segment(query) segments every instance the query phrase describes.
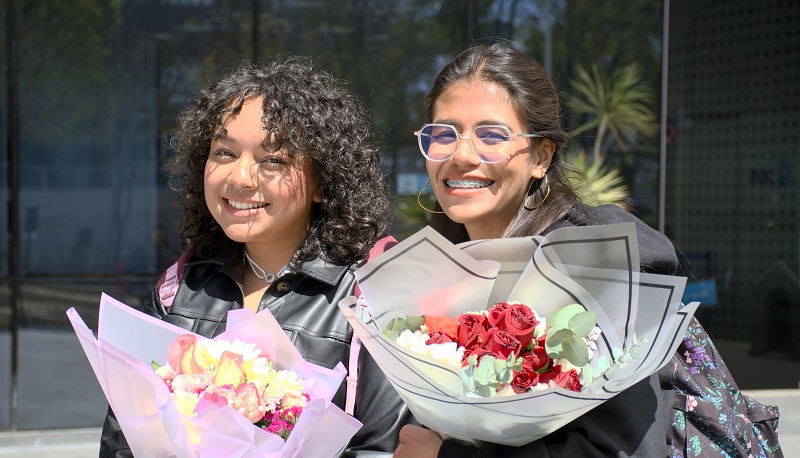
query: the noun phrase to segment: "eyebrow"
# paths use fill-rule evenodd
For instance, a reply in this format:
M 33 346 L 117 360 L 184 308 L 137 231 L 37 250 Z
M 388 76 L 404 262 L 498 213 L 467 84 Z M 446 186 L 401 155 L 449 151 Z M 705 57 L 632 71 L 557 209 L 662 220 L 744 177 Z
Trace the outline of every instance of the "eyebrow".
M 498 120 L 492 119 L 485 119 L 477 122 L 474 126 L 497 125 L 501 125 L 506 127 L 513 132 L 513 129 L 506 123 Z M 453 119 L 438 119 L 433 122 L 439 124 L 448 124 L 453 126 L 459 129 L 459 130 L 463 129 L 463 124 Z

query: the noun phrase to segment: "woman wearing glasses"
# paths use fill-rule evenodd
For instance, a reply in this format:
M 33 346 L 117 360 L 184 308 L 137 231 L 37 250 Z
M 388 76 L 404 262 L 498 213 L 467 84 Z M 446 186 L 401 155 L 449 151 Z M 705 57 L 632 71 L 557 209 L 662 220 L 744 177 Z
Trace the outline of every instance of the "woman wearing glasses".
M 470 48 L 444 67 L 425 100 L 429 122 L 416 133 L 436 199 L 431 225 L 454 243 L 477 239 L 539 235 L 563 227 L 636 221 L 642 268 L 656 273 L 674 273 L 678 264 L 672 244 L 667 238 L 616 206 L 591 207 L 581 204 L 567 178 L 567 168 L 562 156 L 568 136 L 560 125 L 560 108 L 556 89 L 540 65 L 511 46 L 503 42 Z M 396 458 L 459 457 L 507 457 L 668 456 L 667 437 L 670 430 L 671 393 L 660 391 L 657 377 L 653 375 L 548 436 L 519 448 L 486 444 L 477 449 L 449 440 L 444 440 L 435 432 L 414 426 L 405 426 L 400 433 L 400 446 L 395 453 Z

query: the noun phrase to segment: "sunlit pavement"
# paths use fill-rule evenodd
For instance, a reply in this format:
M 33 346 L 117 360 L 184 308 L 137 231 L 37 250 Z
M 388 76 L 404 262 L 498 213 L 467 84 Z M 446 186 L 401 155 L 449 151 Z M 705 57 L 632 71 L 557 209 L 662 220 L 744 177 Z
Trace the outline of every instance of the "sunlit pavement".
M 6 432 L 0 434 L 0 458 L 85 458 L 98 456 L 100 431 L 99 427 L 86 429 L 45 431 Z M 760 402 L 778 406 L 781 414 L 779 429 L 779 436 L 785 458 L 800 458 L 800 389 L 787 389 L 785 390 L 754 390 L 745 392 Z

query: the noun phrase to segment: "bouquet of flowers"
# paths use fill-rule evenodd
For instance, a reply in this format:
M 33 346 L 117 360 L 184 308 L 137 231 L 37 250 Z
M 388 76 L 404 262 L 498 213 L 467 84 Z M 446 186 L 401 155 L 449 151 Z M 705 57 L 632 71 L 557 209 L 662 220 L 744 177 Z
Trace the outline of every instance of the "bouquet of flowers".
M 99 382 L 135 456 L 224 457 L 230 456 L 255 457 L 335 456 L 362 425 L 330 402 L 347 372 L 341 363 L 334 369 L 323 368 L 306 362 L 293 346 L 273 316 L 265 311 L 253 315 L 247 310 L 229 311 L 226 331 L 213 339 L 208 339 L 142 313 L 103 294 L 101 299 L 98 335 L 96 339 L 73 307 L 67 314 Z
M 473 241 L 455 246 L 432 229 L 426 227 L 357 270 L 363 298 L 348 298 L 338 303 L 356 332 L 419 422 L 444 435 L 468 441 L 487 441 L 514 446 L 523 445 L 547 435 L 658 370 L 668 362 L 678 346 L 698 303 L 680 304 L 686 278 L 640 273 L 637 237 L 633 222 L 615 225 L 563 228 L 544 236 Z M 533 341 L 532 352 L 546 352 L 553 375 L 539 370 L 524 371 L 532 379 L 528 390 L 506 386 L 526 363 L 497 354 L 480 368 L 491 327 L 490 308 L 503 302 L 527 305 L 541 333 Z M 408 325 L 408 317 L 442 317 L 453 318 L 483 310 L 479 328 L 480 350 L 465 358 L 454 352 L 438 360 L 429 342 L 405 345 L 398 337 L 405 329 L 411 333 L 432 330 L 418 321 Z M 566 365 L 561 360 L 572 350 L 586 357 Z M 468 330 L 452 330 L 452 322 L 443 326 L 456 333 L 456 350 L 460 332 L 472 333 Z M 406 321 L 405 328 L 398 326 L 398 317 Z
M 251 344 L 236 340 L 230 342 L 223 340 L 198 340 L 194 334 L 186 334 L 177 337 L 167 350 L 168 362 L 163 366 L 153 361 L 153 370 L 164 380 L 179 411 L 187 417 L 193 417 L 211 404 L 221 407 L 229 406 L 241 413 L 256 426 L 287 439 L 309 398 L 298 375 L 292 371 L 275 369 L 273 363 Z
M 487 397 L 505 396 L 556 387 L 579 392 L 585 382 L 581 377 L 592 373 L 590 363 L 601 331 L 595 326 L 596 314 L 578 306 L 564 307 L 552 317 L 558 328 L 550 330 L 545 320 L 525 304 L 501 302 L 484 311 L 463 313 L 455 318 L 436 316 L 410 316 L 394 318 L 383 333 L 397 344 L 412 351 L 452 365 L 461 372 L 465 393 L 469 396 Z

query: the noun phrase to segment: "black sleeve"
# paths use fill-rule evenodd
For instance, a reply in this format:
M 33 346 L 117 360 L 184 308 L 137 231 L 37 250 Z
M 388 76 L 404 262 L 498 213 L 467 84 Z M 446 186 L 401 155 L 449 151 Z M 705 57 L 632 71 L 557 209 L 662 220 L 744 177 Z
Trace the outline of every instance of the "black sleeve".
M 362 347 L 359 357 L 359 369 L 354 416 L 364 425 L 352 439 L 348 448 L 345 452 L 344 457 L 391 457 L 399 443 L 399 430 L 406 424 L 418 424 L 389 381 L 366 349 Z
M 102 430 L 99 454 L 99 458 L 132 458 L 133 455 L 114 414 L 109 406 L 107 415 Z
M 671 426 L 670 422 L 672 402 L 668 392 L 661 391 L 657 376 L 653 374 L 560 429 L 541 439 L 520 447 L 510 447 L 486 442 L 479 448 L 470 447 L 446 439 L 438 454 L 439 458 L 479 458 L 500 457 L 507 458 L 538 457 L 663 457 L 668 456 L 667 439 Z
M 133 456 L 126 439 L 111 407 L 109 406 L 106 418 L 104 422 L 101 435 L 99 455 L 100 458 L 131 458 Z M 164 309 L 157 295 L 157 290 L 153 290 L 151 300 L 141 311 L 161 319 L 161 315 L 158 311 Z

